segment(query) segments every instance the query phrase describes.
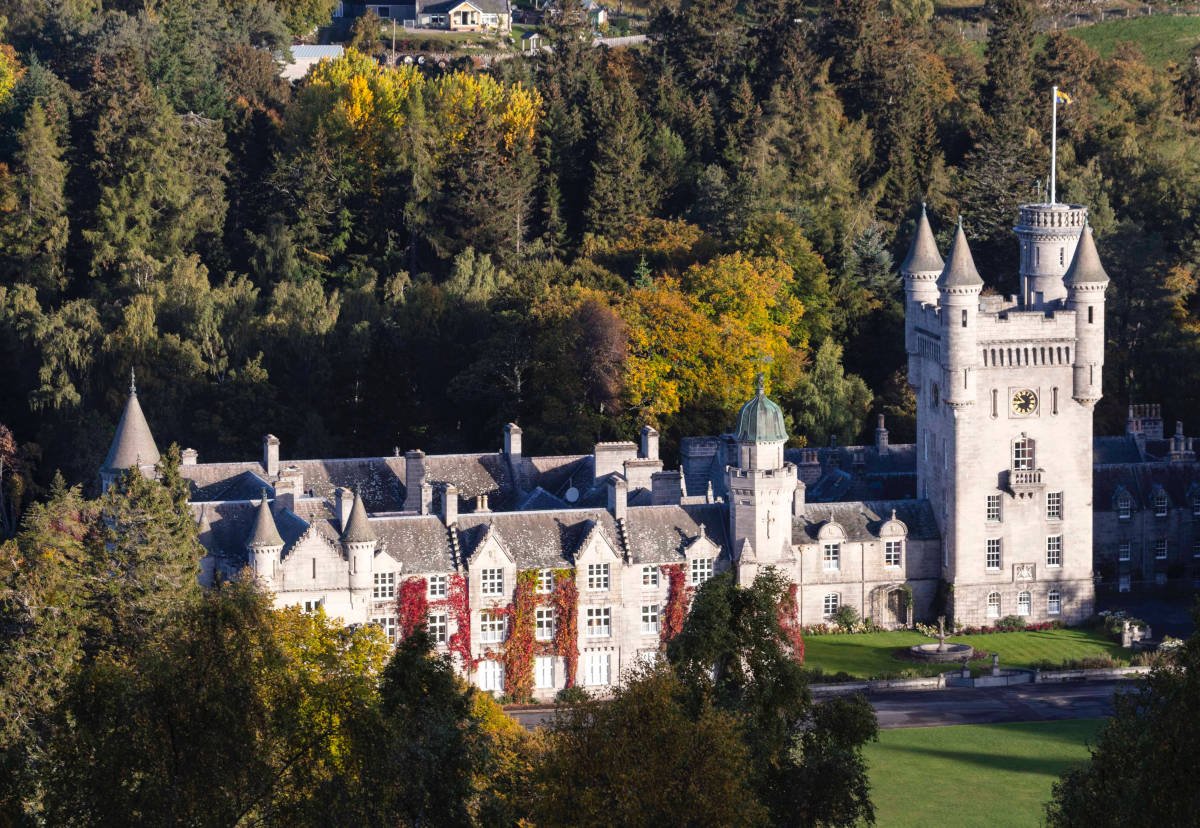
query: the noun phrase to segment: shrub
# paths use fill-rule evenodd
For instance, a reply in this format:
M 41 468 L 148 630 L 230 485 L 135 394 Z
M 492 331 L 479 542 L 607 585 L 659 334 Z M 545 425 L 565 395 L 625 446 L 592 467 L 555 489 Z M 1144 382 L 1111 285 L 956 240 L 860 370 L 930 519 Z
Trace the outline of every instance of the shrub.
M 839 628 L 845 631 L 852 631 L 859 623 L 859 616 L 857 611 L 852 605 L 844 604 L 837 609 L 832 619 Z
M 578 686 L 573 686 L 564 688 L 558 692 L 555 698 L 558 703 L 563 704 L 576 704 L 587 700 L 591 697 L 586 690 Z
M 1044 670 L 1109 669 L 1119 667 L 1128 666 L 1128 662 L 1122 659 L 1115 659 L 1110 656 L 1091 656 L 1080 659 L 1073 659 L 1056 662 L 1048 660 L 1042 660 L 1031 664 L 1035 669 Z
M 998 620 L 995 628 L 1007 631 L 1017 631 L 1026 629 L 1027 624 L 1025 620 L 1022 616 L 1012 615 L 1008 615 Z

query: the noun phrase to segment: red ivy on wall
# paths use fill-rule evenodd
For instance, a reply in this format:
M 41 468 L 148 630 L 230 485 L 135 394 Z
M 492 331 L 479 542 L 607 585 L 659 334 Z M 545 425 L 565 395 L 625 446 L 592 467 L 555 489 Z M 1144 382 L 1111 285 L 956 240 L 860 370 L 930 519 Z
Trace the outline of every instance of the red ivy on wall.
M 805 656 L 805 645 L 801 627 L 797 614 L 798 605 L 797 598 L 798 586 L 794 583 L 789 585 L 788 593 L 781 599 L 778 611 L 778 620 L 786 641 L 791 649 L 793 657 L 798 663 L 803 664 Z
M 470 646 L 470 616 L 468 595 L 465 577 L 458 573 L 451 573 L 448 579 L 447 598 L 429 603 L 427 596 L 428 587 L 426 578 L 416 577 L 407 578 L 401 583 L 398 599 L 398 621 L 402 636 L 407 637 L 419 625 L 427 624 L 429 611 L 434 610 L 444 610 L 457 626 L 456 632 L 448 637 L 448 646 L 451 652 L 458 654 L 464 667 L 469 669 L 472 665 Z
M 556 626 L 553 647 L 554 654 L 564 659 L 566 672 L 565 679 L 565 687 L 569 688 L 575 686 L 579 656 L 578 641 L 578 590 L 572 569 L 560 569 L 554 571 L 554 579 L 552 601 L 556 616 Z
M 686 585 L 683 564 L 668 564 L 662 566 L 661 571 L 668 577 L 668 593 L 660 630 L 661 642 L 666 645 L 681 632 L 687 615 L 693 590 Z
M 533 674 L 535 641 L 534 621 L 535 617 L 537 569 L 518 572 L 513 604 L 509 605 L 507 613 L 510 617 L 510 633 L 503 650 L 505 694 L 515 701 L 526 701 L 532 697 L 534 678 Z
M 428 608 L 427 597 L 427 584 L 426 579 L 418 577 L 404 579 L 400 586 L 398 601 L 398 621 L 402 637 L 409 637 L 418 626 L 427 625 Z

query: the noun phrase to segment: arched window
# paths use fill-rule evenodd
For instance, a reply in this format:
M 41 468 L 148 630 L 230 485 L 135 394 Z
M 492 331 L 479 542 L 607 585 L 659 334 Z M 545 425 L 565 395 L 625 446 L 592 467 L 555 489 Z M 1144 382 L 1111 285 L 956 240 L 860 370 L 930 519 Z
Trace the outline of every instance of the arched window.
M 1055 589 L 1051 589 L 1047 595 L 1048 605 L 1047 612 L 1051 615 L 1057 615 L 1061 613 L 1061 598 L 1059 590 Z
M 1025 437 L 1021 437 L 1013 442 L 1012 447 L 1012 469 L 1017 470 L 1030 470 L 1034 468 L 1034 440 Z
M 1032 608 L 1032 598 L 1031 593 L 1027 591 L 1023 591 L 1018 594 L 1017 605 L 1017 614 L 1020 616 L 1027 616 L 1031 614 Z
M 840 604 L 840 596 L 836 593 L 829 593 L 824 596 L 823 607 L 825 619 L 832 618 L 838 611 Z
M 990 592 L 987 597 L 987 618 L 1000 618 L 1000 604 L 1001 600 L 999 592 Z

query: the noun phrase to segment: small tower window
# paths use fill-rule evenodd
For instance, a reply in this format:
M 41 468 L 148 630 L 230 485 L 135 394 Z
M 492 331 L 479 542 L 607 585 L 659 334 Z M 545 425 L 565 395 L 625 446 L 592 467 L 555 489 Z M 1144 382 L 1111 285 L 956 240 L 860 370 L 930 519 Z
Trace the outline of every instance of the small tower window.
M 964 308 L 961 312 L 961 325 L 964 329 L 968 326 L 968 310 Z
M 1089 306 L 1087 310 L 1088 312 L 1088 324 L 1094 324 L 1094 306 Z
M 1058 413 L 1058 388 L 1054 387 L 1051 394 L 1052 406 L 1052 414 L 1057 415 Z
M 1060 247 L 1059 254 L 1059 260 L 1060 266 L 1065 266 L 1065 248 Z
M 998 389 L 991 389 L 991 416 L 995 419 L 998 415 Z

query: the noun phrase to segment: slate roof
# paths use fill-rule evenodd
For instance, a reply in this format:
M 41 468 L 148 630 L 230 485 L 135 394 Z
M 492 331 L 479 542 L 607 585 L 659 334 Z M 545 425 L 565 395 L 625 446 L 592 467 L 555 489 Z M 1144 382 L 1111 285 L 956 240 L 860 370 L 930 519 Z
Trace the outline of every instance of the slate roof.
M 157 464 L 161 457 L 137 397 L 136 390 L 132 389 L 116 429 L 110 449 L 102 466 L 102 471 L 115 471 L 128 469 L 137 466 L 151 466 Z
M 832 521 L 838 524 L 845 531 L 847 540 L 856 541 L 865 541 L 878 538 L 881 525 L 891 518 L 892 509 L 896 511 L 896 518 L 907 526 L 909 540 L 937 540 L 940 536 L 932 509 L 927 500 L 886 500 L 812 504 L 806 503 L 803 515 L 793 519 L 793 543 L 809 543 L 815 541 L 822 526 Z
M 481 495 L 488 495 L 490 503 L 499 508 L 509 507 L 509 502 L 513 495 L 512 477 L 505 456 L 500 453 L 484 454 L 427 455 L 424 460 L 427 480 L 433 484 L 450 483 L 458 488 L 460 496 L 471 498 Z
M 1095 466 L 1093 472 L 1093 512 L 1110 512 L 1116 510 L 1116 495 L 1122 488 L 1130 494 L 1134 511 L 1151 508 L 1153 494 L 1160 485 L 1166 493 L 1172 506 L 1179 507 L 1189 502 L 1189 494 L 1194 486 L 1200 486 L 1200 462 L 1154 462 Z
M 372 519 L 372 527 L 379 539 L 378 551 L 401 563 L 405 572 L 420 573 L 450 572 L 456 568 L 447 528 L 437 516 L 427 515 L 406 515 Z
M 1093 439 L 1093 461 L 1096 466 L 1101 465 L 1123 463 L 1137 463 L 1142 459 L 1135 439 L 1129 435 L 1112 437 L 1097 437 Z
M 346 543 L 364 543 L 378 540 L 368 521 L 362 498 L 356 494 L 354 500 L 349 518 L 341 537 L 342 541 Z
M 278 530 L 265 491 L 256 510 L 253 527 L 247 541 L 247 545 L 254 547 L 282 547 L 284 542 Z
M 922 203 L 922 209 L 908 253 L 900 268 L 902 273 L 941 273 L 945 264 L 938 250 L 926 213 L 925 207 Z
M 937 282 L 939 287 L 968 287 L 983 286 L 983 281 L 976 268 L 960 218 L 948 256 L 948 260 Z
M 724 557 L 730 553 L 726 528 L 725 507 L 719 503 L 681 506 L 656 506 L 628 510 L 627 529 L 630 558 L 633 563 L 671 563 L 680 561 L 686 546 L 699 537 L 702 523 L 706 535 L 721 547 Z
M 621 550 L 615 521 L 606 509 L 573 509 L 554 512 L 515 512 L 460 515 L 458 524 L 460 543 L 464 558 L 469 561 L 477 552 L 489 529 L 495 531 L 519 568 L 552 567 L 572 565 L 579 545 L 596 524 L 619 555 Z
M 1088 223 L 1084 228 L 1071 263 L 1064 277 L 1065 284 L 1069 286 L 1079 284 L 1108 284 L 1109 278 L 1100 261 L 1093 237 L 1092 229 Z

